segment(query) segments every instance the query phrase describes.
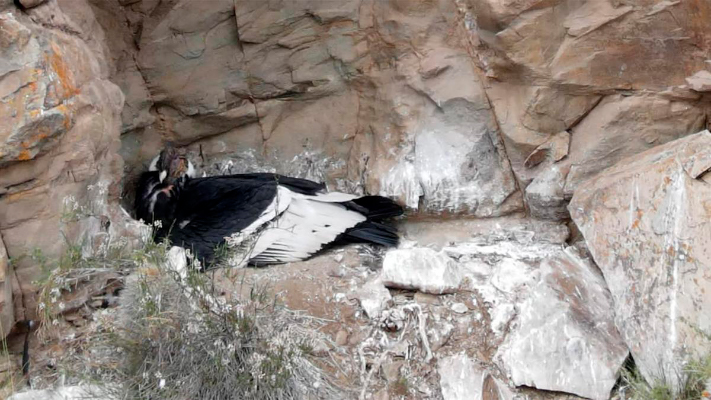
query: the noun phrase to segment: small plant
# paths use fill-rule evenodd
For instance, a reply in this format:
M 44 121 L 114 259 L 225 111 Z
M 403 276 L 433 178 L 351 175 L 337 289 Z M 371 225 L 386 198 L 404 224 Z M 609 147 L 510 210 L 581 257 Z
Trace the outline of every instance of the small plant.
M 646 381 L 639 371 L 636 366 L 632 363 L 622 370 L 621 377 L 620 398 L 630 400 L 700 400 L 704 398 L 703 396 L 710 397 L 706 392 L 711 384 L 711 355 L 704 358 L 691 361 L 683 370 L 681 374 L 680 385 L 676 390 L 661 377 L 656 379 L 650 383 Z
M 335 389 L 326 383 L 320 372 L 308 359 L 309 355 L 303 350 L 310 348 L 317 332 L 306 329 L 307 321 L 277 304 L 267 293 L 266 288 L 253 287 L 246 298 L 218 299 L 213 296 L 212 283 L 208 275 L 191 270 L 182 275 L 163 263 L 141 269 L 127 281 L 119 317 L 104 344 L 119 356 L 118 367 L 96 372 L 103 376 L 112 376 L 111 380 L 123 383 L 119 394 L 131 398 L 175 399 L 295 399 L 310 395 L 320 398 L 333 398 Z M 320 382 L 318 392 L 313 387 L 313 382 Z

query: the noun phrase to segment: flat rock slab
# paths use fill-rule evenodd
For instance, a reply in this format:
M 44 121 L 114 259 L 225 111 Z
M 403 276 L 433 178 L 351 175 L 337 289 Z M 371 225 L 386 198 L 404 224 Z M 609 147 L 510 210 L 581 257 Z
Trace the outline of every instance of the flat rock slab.
M 574 248 L 568 248 L 555 256 L 545 260 L 540 266 L 540 281 L 530 292 L 530 296 L 519 307 L 519 316 L 516 326 L 499 349 L 497 356 L 504 368 L 509 371 L 513 382 L 518 386 L 523 385 L 551 391 L 562 391 L 593 399 L 607 400 L 617 380 L 619 370 L 629 353 L 615 326 L 612 299 L 602 276 L 592 262 L 581 257 Z
M 438 252 L 429 248 L 413 248 L 409 249 L 400 249 L 389 251 L 385 256 L 383 263 L 382 282 L 388 287 L 418 290 L 425 293 L 436 294 L 453 293 L 457 291 L 460 285 L 462 277 L 454 261 L 444 252 Z
M 711 244 L 711 187 L 706 181 L 706 173 L 711 167 L 711 133 L 705 131 L 660 146 L 621 162 L 580 186 L 576 191 L 569 207 L 572 218 L 580 229 L 597 264 L 602 271 L 614 299 L 616 324 L 644 377 L 649 380 L 665 378 L 669 384 L 675 385 L 686 360 L 708 354 L 711 348 L 711 254 L 708 250 Z

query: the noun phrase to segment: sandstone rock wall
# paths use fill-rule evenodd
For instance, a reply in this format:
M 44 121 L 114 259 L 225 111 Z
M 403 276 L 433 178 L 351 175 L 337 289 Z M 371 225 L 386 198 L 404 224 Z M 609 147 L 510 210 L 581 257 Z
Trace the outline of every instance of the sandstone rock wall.
M 133 50 L 122 50 L 137 60 L 137 65 L 125 61 L 123 69 L 132 73 L 130 80 L 118 75 L 128 99 L 124 114 L 124 150 L 131 168 L 140 168 L 158 147 L 157 137 L 190 147 L 208 169 L 221 161 L 233 161 L 221 170 L 265 169 L 322 179 L 343 190 L 379 193 L 395 197 L 412 210 L 428 214 L 461 214 L 483 217 L 527 211 L 536 218 L 568 219 L 565 206 L 580 183 L 625 157 L 705 128 L 709 111 L 708 86 L 702 82 L 710 67 L 711 34 L 703 27 L 711 12 L 708 2 L 696 0 L 686 2 L 557 0 L 504 2 L 495 0 L 361 1 L 214 1 L 210 2 L 172 1 L 121 1 L 129 25 L 121 30 L 127 44 L 133 34 Z M 112 8 L 117 6 L 96 1 L 93 7 Z
M 51 2 L 23 11 L 8 3 L 0 13 L 0 119 L 0 231 L 12 265 L 5 276 L 16 275 L 18 282 L 15 300 L 15 319 L 33 318 L 35 314 L 36 281 L 42 277 L 41 263 L 31 257 L 38 249 L 49 259 L 56 258 L 69 243 L 83 243 L 86 253 L 106 245 L 109 235 L 117 236 L 125 227 L 127 216 L 116 207 L 123 162 L 117 153 L 119 146 L 119 120 L 123 107 L 124 95 L 116 85 L 109 81 L 110 67 L 104 54 L 103 31 L 97 24 L 87 3 L 72 1 L 66 13 L 59 3 Z

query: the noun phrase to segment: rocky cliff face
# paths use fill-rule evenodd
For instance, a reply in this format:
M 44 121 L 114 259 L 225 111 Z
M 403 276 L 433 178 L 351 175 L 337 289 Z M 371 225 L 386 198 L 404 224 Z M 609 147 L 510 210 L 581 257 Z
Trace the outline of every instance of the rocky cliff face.
M 567 219 L 564 206 L 579 183 L 623 158 L 704 128 L 709 108 L 701 86 L 686 81 L 708 68 L 709 34 L 702 27 L 711 10 L 707 2 L 610 2 L 550 1 L 504 2 L 480 0 L 404 1 L 304 1 L 264 2 L 219 0 L 208 3 L 185 2 L 133 2 L 126 8 L 139 48 L 134 54 L 147 89 L 131 85 L 123 121 L 151 121 L 135 116 L 152 114 L 158 119 L 149 133 L 201 151 L 205 164 L 220 156 L 231 156 L 238 168 L 267 168 L 325 179 L 336 187 L 395 196 L 414 211 L 431 214 L 465 214 L 479 217 L 498 216 L 528 209 L 535 217 Z M 134 134 L 126 138 L 147 140 L 146 135 Z
M 442 218 L 520 216 L 568 222 L 570 198 L 603 170 L 624 159 L 708 127 L 711 110 L 711 5 L 708 1 L 604 0 L 273 0 L 73 0 L 21 1 L 0 0 L 0 225 L 0 234 L 11 263 L 0 262 L 0 302 L 2 327 L 33 315 L 35 286 L 42 267 L 30 256 L 36 247 L 51 256 L 58 254 L 67 242 L 84 238 L 85 251 L 95 251 L 119 236 L 135 237 L 137 230 L 117 204 L 130 203 L 133 180 L 166 141 L 188 148 L 199 167 L 211 173 L 268 170 L 325 181 L 334 189 L 391 196 L 407 207 L 412 215 Z M 619 319 L 633 302 L 612 288 L 618 327 L 626 341 L 636 328 Z M 597 248 L 590 249 L 606 278 L 622 274 Z M 575 215 L 586 240 L 596 230 L 584 215 Z M 533 378 L 521 372 L 521 382 L 547 382 L 548 377 Z
M 115 236 L 123 230 L 127 217 L 116 208 L 123 163 L 117 152 L 120 147 L 119 123 L 125 97 L 120 89 L 109 80 L 111 70 L 104 52 L 101 29 L 92 22 L 79 17 L 92 15 L 89 8 L 83 9 L 75 2 L 66 2 L 80 10 L 70 19 L 72 8 L 65 10 L 57 2 L 50 2 L 24 13 L 12 4 L 3 4 L 0 16 L 0 116 L 2 123 L 0 133 L 0 230 L 12 267 L 2 273 L 4 280 L 15 280 L 15 320 L 34 317 L 35 282 L 42 274 L 40 259 L 55 257 L 70 243 L 83 243 L 83 250 L 87 252 L 106 246 L 110 236 Z

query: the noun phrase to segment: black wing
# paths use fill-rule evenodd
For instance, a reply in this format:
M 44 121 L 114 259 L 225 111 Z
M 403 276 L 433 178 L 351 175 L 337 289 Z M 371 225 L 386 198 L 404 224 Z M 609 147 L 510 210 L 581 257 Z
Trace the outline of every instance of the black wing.
M 180 189 L 180 198 L 172 227 L 163 227 L 163 235 L 167 234 L 172 244 L 192 250 L 197 257 L 205 262 L 213 261 L 215 248 L 225 242 L 224 238 L 241 231 L 255 221 L 273 201 L 277 193 L 277 182 L 268 181 L 221 177 L 190 179 Z
M 289 177 L 272 173 L 247 173 L 243 174 L 238 174 L 197 179 L 211 179 L 215 178 L 226 179 L 235 179 L 252 180 L 260 182 L 275 182 L 282 186 L 283 186 L 294 192 L 307 195 L 314 195 L 325 191 L 326 187 L 325 183 L 319 183 L 306 179 Z

